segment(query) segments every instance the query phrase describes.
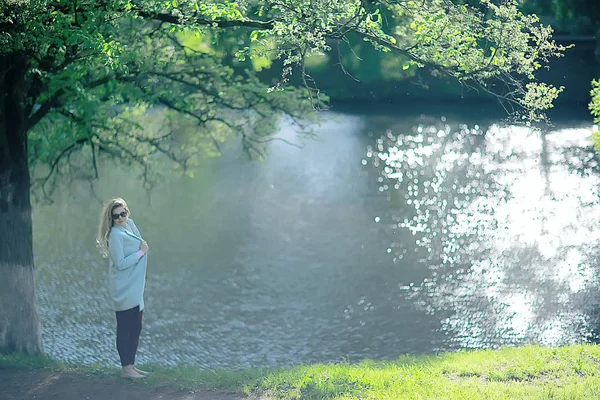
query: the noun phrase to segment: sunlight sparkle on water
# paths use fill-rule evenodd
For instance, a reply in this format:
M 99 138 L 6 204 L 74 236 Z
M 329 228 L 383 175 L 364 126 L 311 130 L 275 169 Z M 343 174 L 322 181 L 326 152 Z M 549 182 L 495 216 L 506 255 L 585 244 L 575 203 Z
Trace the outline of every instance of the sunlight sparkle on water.
M 554 344 L 584 339 L 590 329 L 578 308 L 582 306 L 578 293 L 598 284 L 594 248 L 600 241 L 600 207 L 598 199 L 599 174 L 589 173 L 596 165 L 590 152 L 579 150 L 589 148 L 592 128 L 561 130 L 542 133 L 525 127 L 493 125 L 484 135 L 479 127 L 461 126 L 459 131 L 442 130 L 433 126 L 418 126 L 413 134 L 398 134 L 377 157 L 382 163 L 382 174 L 393 183 L 389 187 L 404 194 L 405 204 L 413 209 L 412 215 L 396 226 L 410 231 L 415 237 L 415 243 L 430 255 L 423 261 L 432 274 L 417 289 L 406 292 L 419 308 L 430 314 L 442 310 L 453 310 L 453 315 L 443 320 L 440 329 L 453 333 L 454 340 L 462 347 L 481 347 L 535 341 Z M 403 181 L 403 171 L 419 172 L 423 178 L 414 182 Z

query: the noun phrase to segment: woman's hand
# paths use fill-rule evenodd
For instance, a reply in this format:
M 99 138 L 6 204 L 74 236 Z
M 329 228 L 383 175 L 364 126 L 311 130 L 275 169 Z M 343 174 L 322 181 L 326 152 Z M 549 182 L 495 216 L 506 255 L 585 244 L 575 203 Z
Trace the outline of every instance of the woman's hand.
M 149 247 L 146 241 L 144 240 L 143 239 L 140 245 L 140 250 L 141 250 L 145 253 L 147 253 L 149 251 Z

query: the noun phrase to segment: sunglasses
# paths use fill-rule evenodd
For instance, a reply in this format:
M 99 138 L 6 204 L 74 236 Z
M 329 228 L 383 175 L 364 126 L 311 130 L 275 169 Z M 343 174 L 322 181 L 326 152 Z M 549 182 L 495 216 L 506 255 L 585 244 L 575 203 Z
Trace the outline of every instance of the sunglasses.
M 128 214 L 129 213 L 128 210 L 125 210 L 118 214 L 112 214 L 112 218 L 115 220 L 122 218 L 125 218 Z

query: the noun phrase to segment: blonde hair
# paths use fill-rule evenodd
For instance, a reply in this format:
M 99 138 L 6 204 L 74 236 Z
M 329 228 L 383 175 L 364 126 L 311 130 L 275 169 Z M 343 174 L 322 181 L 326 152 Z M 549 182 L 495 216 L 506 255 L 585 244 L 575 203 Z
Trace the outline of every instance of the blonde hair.
M 100 250 L 101 254 L 105 258 L 109 256 L 108 239 L 113 223 L 112 212 L 115 208 L 122 207 L 129 211 L 127 204 L 122 198 L 115 198 L 104 204 L 101 215 L 96 240 L 97 246 Z

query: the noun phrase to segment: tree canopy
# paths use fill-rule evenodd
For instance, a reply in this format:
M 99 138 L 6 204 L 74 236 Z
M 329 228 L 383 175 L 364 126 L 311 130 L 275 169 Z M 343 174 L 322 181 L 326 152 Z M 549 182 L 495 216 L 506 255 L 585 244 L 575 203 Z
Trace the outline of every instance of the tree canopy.
M 477 9 L 445 0 L 408 1 L 286 0 L 264 1 L 216 1 L 42 0 L 9 0 L 0 7 L 0 54 L 21 54 L 20 62 L 26 63 L 25 128 L 29 133 L 31 166 L 46 163 L 54 173 L 60 170 L 61 162 L 70 152 L 88 145 L 92 159 L 101 154 L 128 160 L 143 165 L 146 155 L 159 151 L 187 165 L 199 151 L 218 151 L 220 142 L 230 135 L 241 135 L 246 151 L 259 153 L 261 146 L 273 131 L 277 115 L 284 113 L 298 118 L 309 110 L 306 98 L 315 106 L 323 106 L 324 98 L 306 68 L 306 59 L 314 55 L 345 51 L 343 44 L 358 38 L 380 51 L 398 54 L 402 62 L 397 65 L 398 70 L 427 66 L 436 74 L 457 79 L 468 88 L 494 93 L 510 112 L 522 110 L 525 118 L 535 119 L 551 104 L 561 90 L 536 81 L 534 73 L 547 63 L 550 56 L 559 56 L 563 49 L 551 40 L 552 29 L 539 24 L 535 16 L 522 14 L 513 0 L 499 5 L 483 0 Z M 269 87 L 255 77 L 245 60 L 271 62 L 275 59 L 282 67 L 280 82 Z M 141 125 L 139 116 L 160 105 L 171 124 L 168 130 Z M 184 120 L 196 133 L 187 136 L 184 150 L 173 141 Z M 304 89 L 295 89 L 286 83 L 295 77 Z M 504 82 L 499 91 L 490 85 L 495 79 Z

